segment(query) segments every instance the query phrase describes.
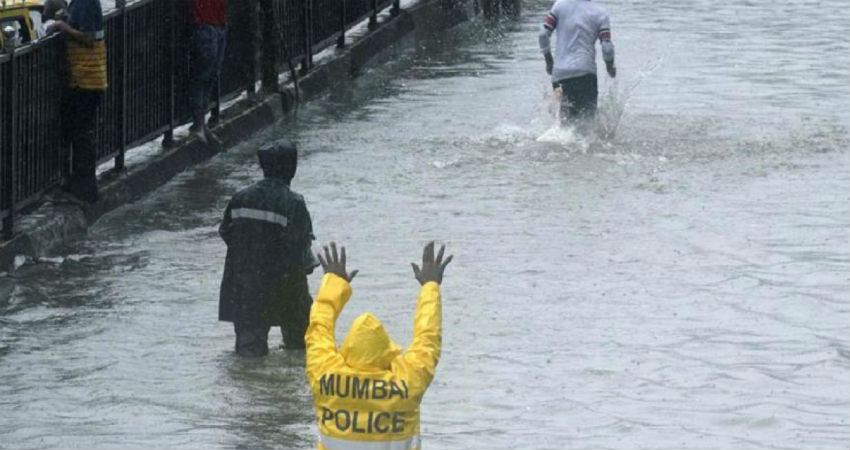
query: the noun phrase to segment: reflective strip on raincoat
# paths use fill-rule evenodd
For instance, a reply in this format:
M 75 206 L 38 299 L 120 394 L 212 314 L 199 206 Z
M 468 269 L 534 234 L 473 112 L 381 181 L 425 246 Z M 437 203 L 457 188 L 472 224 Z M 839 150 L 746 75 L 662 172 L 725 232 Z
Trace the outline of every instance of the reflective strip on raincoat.
M 244 208 L 236 208 L 231 210 L 231 218 L 234 219 L 241 219 L 239 218 L 258 220 L 268 222 L 279 225 L 283 227 L 286 227 L 288 223 L 287 217 L 283 215 L 275 213 L 275 212 L 243 207 Z
M 392 441 L 357 441 L 338 439 L 323 435 L 320 435 L 320 440 L 321 448 L 328 450 L 396 450 L 420 449 L 419 435 L 407 439 Z
M 435 281 L 422 286 L 417 302 L 414 317 L 414 336 L 410 346 L 404 353 L 389 338 L 379 320 L 370 314 L 364 314 L 355 321 L 343 345 L 338 349 L 334 338 L 335 322 L 351 295 L 351 288 L 348 282 L 336 275 L 325 274 L 310 313 L 310 323 L 306 333 L 306 375 L 312 391 L 320 437 L 318 449 L 416 449 L 420 447 L 419 404 L 434 375 L 441 351 L 441 304 L 439 286 Z

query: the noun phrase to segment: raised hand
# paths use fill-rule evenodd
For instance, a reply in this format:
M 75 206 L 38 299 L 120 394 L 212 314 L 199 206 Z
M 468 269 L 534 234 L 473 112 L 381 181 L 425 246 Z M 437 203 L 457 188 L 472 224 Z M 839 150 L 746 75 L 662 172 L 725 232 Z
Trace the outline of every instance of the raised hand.
M 446 267 L 453 259 L 453 255 L 448 256 L 444 262 L 443 259 L 445 245 L 442 245 L 436 257 L 434 255 L 434 242 L 432 241 L 424 246 L 421 268 L 414 263 L 411 263 L 415 278 L 423 285 L 430 281 L 433 281 L 439 284 L 442 282 L 443 274 Z
M 324 245 L 324 257 L 321 253 L 317 253 L 319 261 L 325 273 L 332 273 L 344 279 L 350 283 L 359 271 L 355 270 L 349 273 L 346 272 L 346 251 L 344 245 L 341 249 L 340 255 L 337 252 L 337 248 L 335 242 L 330 242 L 330 248 Z

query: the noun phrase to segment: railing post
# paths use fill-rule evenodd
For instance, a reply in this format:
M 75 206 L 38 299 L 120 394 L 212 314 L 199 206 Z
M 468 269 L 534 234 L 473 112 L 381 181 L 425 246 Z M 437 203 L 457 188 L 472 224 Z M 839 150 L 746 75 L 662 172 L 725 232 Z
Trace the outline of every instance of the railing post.
M 372 12 L 369 19 L 368 26 L 368 30 L 373 31 L 377 26 L 378 1 L 379 0 L 372 0 Z
M 15 49 L 12 45 L 7 48 L 9 55 L 9 79 L 7 80 L 9 105 L 3 109 L 5 114 L 2 126 L 8 126 L 7 131 L 6 153 L 4 159 L 7 165 L 2 169 L 6 171 L 4 179 L 6 191 L 5 201 L 9 208 L 9 212 L 3 220 L 3 236 L 8 240 L 14 235 L 15 227 L 15 213 L 17 209 L 18 195 L 18 122 L 16 115 L 18 103 L 18 83 L 17 70 L 15 66 Z
M 175 92 L 176 48 L 176 34 L 175 30 L 176 22 L 176 1 L 168 1 L 169 8 L 167 14 L 166 20 L 168 24 L 168 34 L 169 46 L 167 62 L 168 78 L 168 83 L 169 87 L 168 94 L 168 130 L 164 133 L 161 145 L 165 148 L 171 148 L 174 144 L 173 130 L 176 126 L 175 113 L 176 101 L 175 96 Z
M 277 21 L 275 15 L 275 10 L 272 0 L 260 0 L 260 9 L 263 13 L 258 15 L 258 21 L 261 21 L 261 38 L 262 42 L 261 47 L 262 56 L 261 65 L 261 74 L 262 88 L 267 92 L 272 92 L 277 91 L 278 69 L 278 50 L 281 46 L 282 42 L 279 35 Z
M 126 84 L 128 66 L 127 57 L 127 23 L 126 0 L 116 0 L 116 7 L 120 9 L 121 43 L 121 49 L 120 54 L 122 78 L 120 81 L 121 88 L 120 99 L 120 125 L 119 148 L 114 160 L 114 168 L 115 172 L 119 172 L 123 170 L 125 165 L 125 154 L 127 142 L 127 99 Z
M 221 86 L 220 75 L 217 77 L 217 81 L 213 87 L 214 100 L 214 104 L 212 109 L 210 113 L 210 117 L 207 124 L 211 127 L 216 125 L 219 121 L 220 117 L 221 101 L 220 100 Z
M 393 5 L 391 9 L 391 15 L 393 16 L 397 16 L 400 12 L 400 0 L 394 0 Z
M 304 27 L 305 39 L 304 58 L 302 62 L 301 71 L 302 75 L 307 74 L 312 68 L 313 63 L 312 58 L 312 0 L 305 0 L 304 2 L 302 18 Z
M 220 117 L 221 101 L 221 70 L 217 71 L 216 80 L 215 84 L 213 86 L 214 104 L 212 109 L 210 113 L 210 117 L 207 124 L 211 127 L 216 125 L 219 121 Z
M 257 9 L 259 4 L 258 0 L 246 0 L 247 6 L 244 10 L 247 14 L 242 23 L 246 28 L 242 37 L 247 48 L 243 48 L 247 59 L 246 70 L 246 94 L 251 98 L 255 93 L 255 86 L 257 78 L 257 58 L 259 46 L 258 39 L 258 34 L 262 36 Z
M 340 35 L 337 40 L 337 48 L 345 48 L 345 41 L 346 19 L 346 6 L 347 0 L 340 0 L 341 4 L 342 4 L 341 8 L 340 17 Z
M 7 93 L 8 107 L 3 108 L 4 118 L 3 122 L 0 126 L 7 126 L 7 142 L 4 146 L 6 154 L 4 159 L 6 163 L 2 169 L 6 172 L 4 177 L 5 201 L 9 208 L 8 213 L 3 221 L 3 233 L 5 238 L 9 239 L 13 236 L 17 197 L 16 193 L 17 181 L 17 121 L 15 117 L 17 102 L 17 81 L 15 63 L 15 49 L 11 46 L 7 48 L 10 58 L 8 62 L 9 66 L 9 77 L 7 84 L 9 90 Z
M 10 58 L 8 62 L 9 75 L 7 79 L 0 78 L 4 83 L 0 88 L 6 90 L 5 95 L 6 104 L 0 103 L 0 127 L 6 128 L 5 142 L 0 142 L 0 148 L 3 152 L 3 164 L 0 168 L 3 172 L 3 200 L 8 206 L 8 213 L 3 220 L 3 235 L 5 239 L 10 239 L 13 235 L 15 205 L 14 186 L 14 158 L 15 152 L 13 148 L 15 144 L 14 106 L 16 102 L 14 83 L 14 65 L 15 53 L 14 48 L 10 42 L 6 42 L 6 50 Z M 3 5 L 5 8 L 5 0 L 3 0 Z M 4 66 L 0 65 L 0 71 Z M 0 28 L 0 33 L 4 32 Z
M 245 36 L 239 32 L 244 30 L 238 30 L 235 22 L 239 24 L 243 27 L 250 27 L 250 24 L 245 23 L 245 17 L 239 17 L 237 21 L 233 14 L 234 8 L 244 14 L 247 5 L 251 3 L 249 0 L 237 2 L 229 1 L 227 7 L 228 21 L 228 25 L 233 24 L 236 26 L 229 27 L 227 38 L 226 48 L 233 46 L 243 44 L 234 37 L 238 36 L 240 40 Z M 221 106 L 221 84 L 223 65 L 216 70 L 215 82 L 212 87 L 214 92 L 212 94 L 213 106 L 207 123 L 211 128 L 219 123 Z M 253 87 L 253 83 L 246 83 L 246 90 L 249 95 Z M 248 67 L 243 67 L 243 73 L 247 79 Z M 208 109 L 208 104 L 204 104 L 204 111 Z M 239 61 L 240 65 L 244 63 L 244 59 Z M 236 3 L 236 9 L 232 6 Z M 249 58 L 243 54 L 242 57 Z M 252 65 L 250 70 L 254 70 Z M 252 57 L 249 61 L 253 61 Z

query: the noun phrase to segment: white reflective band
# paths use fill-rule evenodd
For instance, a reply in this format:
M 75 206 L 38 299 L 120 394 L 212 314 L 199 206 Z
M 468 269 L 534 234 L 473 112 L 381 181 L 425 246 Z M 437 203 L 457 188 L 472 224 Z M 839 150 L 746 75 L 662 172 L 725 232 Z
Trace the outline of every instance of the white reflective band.
M 406 439 L 389 441 L 358 441 L 335 438 L 320 433 L 320 437 L 323 447 L 329 450 L 412 450 L 420 448 L 420 439 L 419 435 L 414 436 Z
M 239 208 L 231 210 L 231 215 L 232 219 L 240 219 L 238 218 L 259 220 L 274 223 L 286 227 L 288 222 L 287 218 L 284 216 L 273 212 L 248 208 Z

